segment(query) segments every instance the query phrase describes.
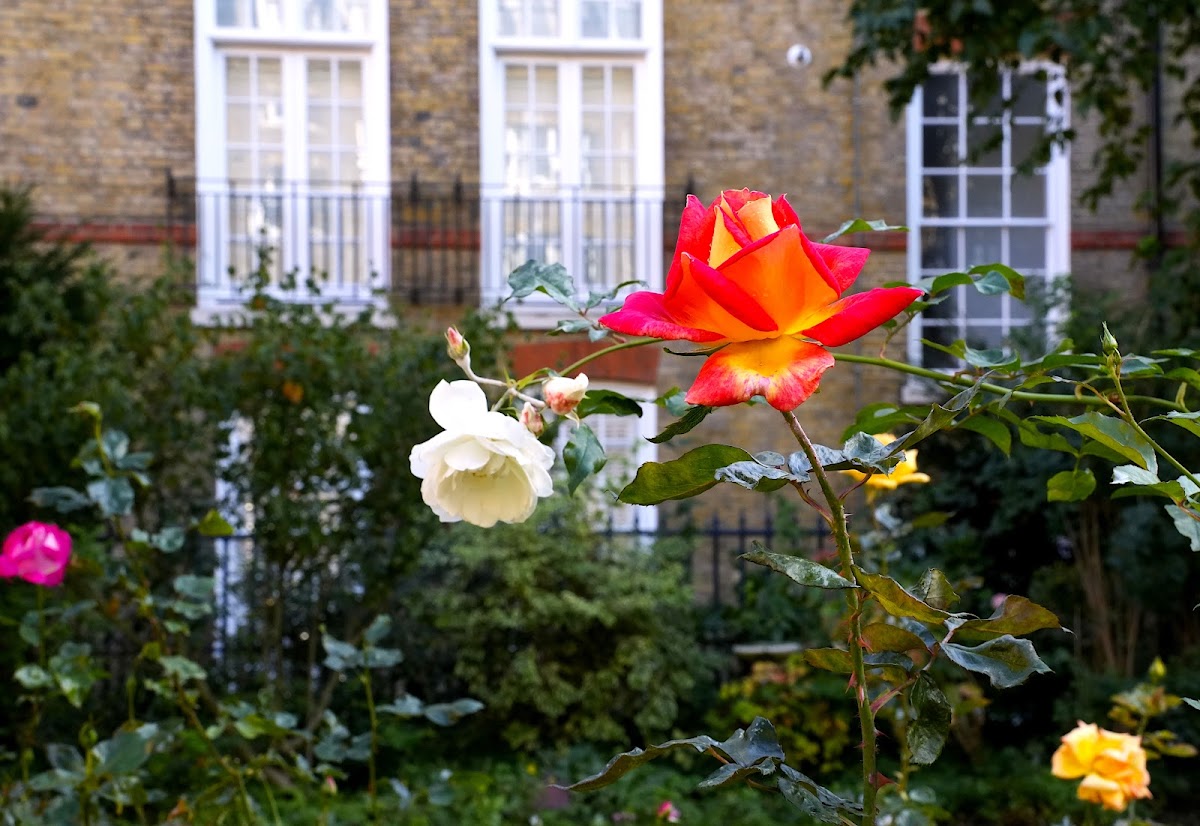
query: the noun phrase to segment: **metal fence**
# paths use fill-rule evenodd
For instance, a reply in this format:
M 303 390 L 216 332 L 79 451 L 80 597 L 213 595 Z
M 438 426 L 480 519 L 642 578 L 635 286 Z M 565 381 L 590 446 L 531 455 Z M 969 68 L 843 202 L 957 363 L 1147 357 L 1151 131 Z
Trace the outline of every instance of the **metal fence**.
M 503 186 L 464 182 L 428 182 L 416 178 L 383 184 L 323 185 L 311 182 L 253 183 L 196 180 L 167 174 L 165 211 L 168 238 L 195 243 L 198 289 L 209 303 L 240 302 L 247 275 L 261 268 L 281 296 L 298 301 L 318 294 L 321 300 L 366 301 L 383 289 L 409 305 L 477 305 L 502 296 L 508 273 L 527 260 L 563 263 L 583 293 L 609 290 L 624 281 L 643 277 L 675 246 L 678 210 L 693 185 L 611 190 L 561 186 L 549 191 L 519 193 Z
M 230 685 L 246 685 L 281 678 L 293 681 L 322 661 L 317 630 L 328 624 L 334 626 L 330 605 L 350 605 L 363 589 L 361 573 L 350 567 L 325 562 L 284 569 L 267 563 L 257 551 L 253 536 L 242 535 L 211 540 L 211 553 L 203 556 L 214 560 L 216 585 L 211 637 L 212 667 Z M 767 575 L 767 571 L 740 558 L 758 542 L 774 550 L 798 553 L 818 561 L 834 556 L 828 528 L 818 519 L 809 527 L 766 511 L 755 515 L 744 513 L 724 518 L 717 513 L 701 521 L 684 516 L 669 520 L 660 516 L 656 530 L 641 530 L 636 522 L 627 529 L 618 529 L 611 523 L 598 528 L 595 535 L 601 543 L 619 541 L 653 552 L 656 543 L 671 542 L 682 546 L 670 549 L 689 560 L 688 577 L 698 603 L 716 608 L 742 606 L 750 577 Z

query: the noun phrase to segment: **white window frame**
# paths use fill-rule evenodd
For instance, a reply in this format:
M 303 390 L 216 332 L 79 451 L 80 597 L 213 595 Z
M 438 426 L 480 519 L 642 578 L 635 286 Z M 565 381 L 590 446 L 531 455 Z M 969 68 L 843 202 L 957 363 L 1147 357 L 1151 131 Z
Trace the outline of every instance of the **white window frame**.
M 924 116 L 924 87 L 918 87 L 906 110 L 906 138 L 907 223 L 910 229 L 907 247 L 907 270 L 910 283 L 922 280 L 922 230 L 935 227 L 961 228 L 980 227 L 995 228 L 1046 227 L 1046 266 L 1042 273 L 1029 278 L 1044 278 L 1047 285 L 1070 271 L 1071 200 L 1069 151 L 1065 146 L 1054 144 L 1048 164 L 1044 166 L 1046 210 L 1045 218 L 1015 218 L 1010 216 L 1011 186 L 1002 188 L 1003 209 L 1000 217 L 965 217 L 964 180 L 965 170 L 959 166 L 960 217 L 936 217 L 924 215 L 924 127 L 929 119 Z M 1065 72 L 1061 66 L 1038 62 L 1028 62 L 1006 74 L 1001 90 L 1008 92 L 1012 74 L 1046 73 L 1046 119 L 1048 125 L 1065 128 L 1069 125 L 1070 106 Z M 959 151 L 968 151 L 966 126 L 971 123 L 968 101 L 962 97 L 962 80 L 965 70 L 960 64 L 944 63 L 931 68 L 932 74 L 954 74 L 960 78 Z M 921 364 L 923 360 L 922 319 L 919 315 L 908 329 L 907 353 L 910 363 Z M 1052 306 L 1045 321 L 1051 333 L 1065 320 L 1066 307 Z M 916 400 L 928 395 L 928 387 L 911 380 L 905 387 L 903 396 Z M 1003 232 L 1001 263 L 1009 261 L 1008 234 Z M 961 304 L 956 322 L 960 331 L 970 320 Z M 1010 145 L 1010 115 L 1004 115 L 1005 147 Z M 1010 322 L 1005 304 L 1003 327 L 1008 330 Z M 968 261 L 967 267 L 994 261 Z M 1011 173 L 1012 163 L 1002 168 Z
M 280 58 L 284 97 L 303 99 L 303 60 L 353 58 L 362 60 L 364 150 L 362 158 L 362 183 L 346 184 L 346 197 L 359 197 L 370 203 L 363 226 L 368 273 L 354 273 L 350 283 L 320 285 L 320 296 L 311 295 L 303 285 L 311 266 L 306 236 L 309 185 L 306 166 L 306 136 L 299 130 L 284 133 L 285 177 L 283 219 L 292 229 L 277 250 L 283 272 L 298 271 L 296 290 L 271 292 L 289 301 L 314 301 L 350 311 L 368 304 L 381 306 L 389 278 L 390 250 L 390 122 L 388 20 L 388 0 L 367 0 L 371 24 L 365 33 L 307 31 L 302 28 L 300 1 L 283 1 L 284 20 L 280 30 L 217 26 L 217 0 L 194 0 L 194 33 L 197 231 L 196 251 L 197 304 L 192 317 L 202 323 L 224 322 L 245 303 L 248 296 L 229 278 L 228 248 L 223 239 L 227 236 L 230 195 L 237 193 L 228 178 L 226 164 L 225 56 L 250 55 Z
M 501 36 L 498 0 L 479 0 L 481 227 L 481 300 L 484 307 L 493 306 L 508 295 L 508 271 L 502 271 L 504 240 L 503 205 L 514 193 L 505 193 L 505 146 L 496 136 L 503 134 L 505 121 L 504 70 L 508 61 L 549 63 L 558 67 L 560 117 L 564 139 L 577 134 L 581 111 L 580 69 L 584 64 L 626 65 L 634 67 L 635 151 L 634 192 L 624 194 L 620 200 L 633 202 L 634 240 L 634 275 L 654 289 L 662 288 L 663 250 L 662 213 L 665 190 L 662 13 L 662 0 L 642 0 L 640 38 L 632 39 L 581 37 L 578 0 L 563 0 L 558 6 L 561 37 Z M 601 286 L 582 283 L 584 245 L 578 216 L 565 208 L 561 210 L 562 263 L 583 293 Z M 511 307 L 520 325 L 532 329 L 547 329 L 563 317 L 563 310 L 538 293 Z M 582 200 L 581 148 L 577 144 L 562 152 L 559 198 Z

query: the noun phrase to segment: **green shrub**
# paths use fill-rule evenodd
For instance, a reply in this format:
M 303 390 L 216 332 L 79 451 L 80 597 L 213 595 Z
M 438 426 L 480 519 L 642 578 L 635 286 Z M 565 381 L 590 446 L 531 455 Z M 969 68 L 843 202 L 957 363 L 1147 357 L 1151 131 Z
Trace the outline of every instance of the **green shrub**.
M 661 553 L 621 539 L 607 540 L 598 535 L 578 499 L 556 498 L 543 503 L 530 522 L 485 530 L 458 525 L 428 550 L 422 562 L 423 580 L 410 597 L 417 620 L 437 630 L 427 645 L 404 645 L 409 652 L 424 651 L 426 667 L 436 672 L 453 659 L 453 674 L 462 684 L 456 691 L 478 697 L 487 708 L 472 725 L 490 722 L 514 748 L 527 749 L 581 741 L 604 743 L 648 740 L 669 731 L 681 706 L 703 673 L 702 656 L 695 639 L 693 598 L 683 579 L 683 566 Z M 430 697 L 443 693 L 435 688 L 422 689 Z

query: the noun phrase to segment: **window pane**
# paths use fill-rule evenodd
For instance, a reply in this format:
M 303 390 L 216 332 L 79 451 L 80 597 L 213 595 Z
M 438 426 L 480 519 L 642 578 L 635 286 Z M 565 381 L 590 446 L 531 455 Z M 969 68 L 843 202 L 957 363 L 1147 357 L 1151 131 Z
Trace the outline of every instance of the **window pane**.
M 1002 348 L 1004 341 L 1003 328 L 999 325 L 977 325 L 973 324 L 968 327 L 965 339 L 968 346 L 980 350 L 985 349 Z M 994 296 L 991 298 L 1000 298 L 1000 296 Z
M 1010 265 L 1022 273 L 1031 270 L 1042 271 L 1046 270 L 1046 230 L 1042 228 L 1012 228 L 1010 232 Z
M 609 34 L 609 23 L 608 19 L 609 11 L 607 0 L 582 0 L 580 7 L 580 16 L 581 36 L 585 38 L 607 38 Z
M 634 149 L 634 117 L 633 113 L 616 112 L 611 117 L 612 128 L 610 150 L 619 153 L 632 153 Z
M 591 153 L 602 152 L 607 148 L 605 119 L 602 112 L 585 112 L 582 117 L 582 151 Z
M 612 105 L 617 106 L 625 106 L 632 107 L 634 103 L 634 91 L 633 68 L 627 67 L 612 67 L 611 72 L 611 83 Z
M 1042 217 L 1046 215 L 1046 180 L 1044 175 L 1036 174 L 1014 174 L 1011 181 L 1012 216 L 1017 217 Z
M 930 306 L 922 312 L 922 319 L 956 319 L 958 315 L 959 296 L 962 291 L 958 289 L 953 289 L 940 295 L 946 297 L 939 302 Z
M 521 17 L 521 0 L 499 0 L 499 33 L 504 36 L 514 36 L 518 34 Z
M 639 39 L 641 35 L 641 5 L 640 0 L 615 0 L 615 10 L 616 36 L 623 39 Z
M 952 117 L 957 116 L 959 109 L 959 78 L 958 74 L 948 75 L 931 75 L 924 85 L 924 99 L 923 108 L 925 117 Z
M 969 267 L 981 264 L 1000 262 L 1002 258 L 1001 247 L 1001 228 L 979 228 L 973 227 L 965 229 L 966 255 L 965 265 Z
M 621 187 L 631 187 L 634 183 L 634 159 L 631 157 L 618 157 L 613 159 L 612 164 L 612 177 L 610 183 L 611 185 Z
M 1000 294 L 994 295 L 983 295 L 973 288 L 964 288 L 962 292 L 965 298 L 965 313 L 967 318 L 973 322 L 981 320 L 1000 320 L 1003 309 L 1002 304 L 1004 296 Z
M 309 31 L 348 33 L 362 33 L 367 31 L 369 25 L 367 0 L 306 0 L 303 17 L 304 28 Z
M 227 57 L 226 62 L 226 88 L 228 96 L 245 97 L 251 95 L 250 70 L 250 62 L 248 58 L 242 57 Z
M 505 71 L 505 95 L 506 105 L 511 108 L 525 107 L 529 101 L 528 81 L 529 73 L 528 67 L 521 65 L 508 65 Z
M 1040 159 L 1036 157 L 1034 153 L 1044 137 L 1044 128 L 1039 125 L 1018 125 L 1012 125 L 1012 166 L 1018 166 L 1024 163 L 1030 163 L 1035 164 L 1040 163 Z
M 558 87 L 557 68 L 552 66 L 536 66 L 534 72 L 534 80 L 535 84 L 534 95 L 534 104 L 541 107 L 552 107 L 557 109 L 558 93 Z
M 257 62 L 258 70 L 258 86 L 257 93 L 259 97 L 282 97 L 281 62 L 278 58 L 259 58 Z
M 955 269 L 958 265 L 956 246 L 956 230 L 942 227 L 935 228 L 922 228 L 921 233 L 921 266 L 923 270 Z
M 958 175 L 928 175 L 923 178 L 922 209 L 924 215 L 932 217 L 958 217 L 959 213 Z
M 558 7 L 558 0 L 530 0 L 530 23 L 528 33 L 540 37 L 550 37 L 557 36 L 559 32 Z
M 332 70 L 330 61 L 310 59 L 307 63 L 307 93 L 309 100 L 326 100 L 332 97 Z
M 582 68 L 582 103 L 586 106 L 603 106 L 605 102 L 605 92 L 604 71 L 602 67 L 588 66 Z
M 942 125 L 926 125 L 923 129 L 923 163 L 925 167 L 953 167 L 958 165 L 958 130 L 956 126 Z
M 344 102 L 361 101 L 363 96 L 362 69 L 361 62 L 356 60 L 343 60 L 338 62 L 338 96 Z
M 361 147 L 364 142 L 364 126 L 362 116 L 362 108 L 356 105 L 340 107 L 338 111 L 338 143 L 344 147 Z
M 251 28 L 278 32 L 282 27 L 281 0 L 217 0 L 216 12 L 218 26 Z
M 1002 215 L 1003 209 L 1003 177 L 999 175 L 969 175 L 966 180 L 967 190 L 967 217 L 998 217 Z
M 1002 127 L 998 125 L 985 125 L 973 124 L 968 126 L 967 137 L 967 163 L 972 166 L 979 167 L 1002 167 Z
M 1017 117 L 1044 117 L 1046 112 L 1046 83 L 1034 76 L 1013 76 L 1013 99 L 1012 114 Z
M 280 104 L 275 100 L 258 105 L 258 121 L 257 125 L 258 131 L 257 140 L 259 144 L 271 144 L 278 145 L 282 143 L 283 131 L 283 122 Z
M 323 104 L 313 104 L 308 107 L 308 118 L 307 131 L 309 144 L 317 146 L 329 146 L 333 141 L 333 119 L 332 108 Z
M 250 151 L 239 149 L 232 149 L 227 152 L 226 162 L 227 166 L 226 173 L 228 178 L 235 182 L 246 182 L 253 179 L 252 157 Z
M 251 108 L 249 104 L 237 103 L 228 103 L 226 109 L 227 137 L 228 142 L 247 143 L 252 140 L 251 125 Z

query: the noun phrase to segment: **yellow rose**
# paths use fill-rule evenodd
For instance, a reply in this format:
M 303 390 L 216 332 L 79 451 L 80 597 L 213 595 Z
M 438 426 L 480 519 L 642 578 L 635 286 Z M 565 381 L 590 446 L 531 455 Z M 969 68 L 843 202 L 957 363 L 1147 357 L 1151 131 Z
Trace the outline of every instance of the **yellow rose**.
M 888 474 L 871 474 L 864 483 L 870 496 L 882 490 L 895 490 L 900 484 L 915 483 L 927 483 L 931 481 L 929 475 L 917 471 L 917 449 L 904 451 L 904 459 Z M 891 433 L 876 434 L 874 438 L 884 445 L 892 444 L 897 439 Z M 856 470 L 846 470 L 842 472 L 858 482 L 868 475 Z
M 1082 800 L 1099 804 L 1112 811 L 1123 811 L 1131 800 L 1149 798 L 1151 794 L 1148 788 L 1150 777 L 1146 767 L 1146 755 L 1139 736 L 1115 733 L 1081 721 L 1075 729 L 1062 737 L 1062 744 L 1052 757 L 1052 774 L 1062 779 L 1083 778 L 1077 796 Z

